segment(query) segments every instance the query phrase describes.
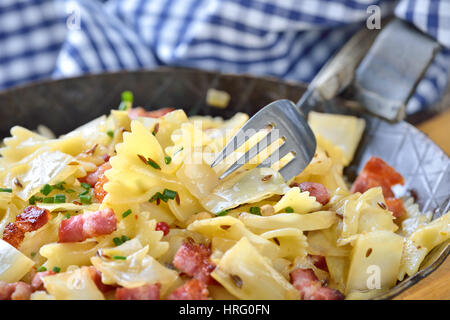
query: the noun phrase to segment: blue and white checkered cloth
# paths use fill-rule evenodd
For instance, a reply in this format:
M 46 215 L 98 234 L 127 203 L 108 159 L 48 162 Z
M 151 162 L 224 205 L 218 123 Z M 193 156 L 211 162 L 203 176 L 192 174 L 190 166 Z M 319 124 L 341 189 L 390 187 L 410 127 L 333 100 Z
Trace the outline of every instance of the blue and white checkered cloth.
M 383 16 L 393 14 L 411 23 L 440 42 L 445 48 L 437 57 L 418 86 L 407 107 L 408 113 L 416 112 L 437 102 L 447 86 L 450 62 L 450 0 L 209 0 L 0 0 L 0 90 L 42 79 L 69 77 L 89 73 L 97 73 L 106 71 L 148 69 L 163 65 L 192 67 L 225 72 L 275 76 L 283 79 L 309 82 L 330 56 L 334 53 L 358 30 L 363 26 L 369 15 L 368 6 L 378 5 Z

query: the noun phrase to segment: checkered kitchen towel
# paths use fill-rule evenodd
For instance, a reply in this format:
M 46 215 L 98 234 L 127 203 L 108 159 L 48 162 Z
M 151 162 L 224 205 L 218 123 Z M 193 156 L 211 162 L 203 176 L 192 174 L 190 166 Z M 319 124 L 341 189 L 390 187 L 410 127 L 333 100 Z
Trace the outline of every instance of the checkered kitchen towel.
M 225 72 L 269 75 L 296 81 L 310 81 L 328 58 L 366 23 L 369 5 L 378 5 L 383 16 L 394 13 L 435 38 L 446 48 L 431 65 L 408 105 L 409 114 L 418 111 L 438 101 L 448 83 L 450 58 L 450 0 L 207 0 L 0 0 L 0 90 L 41 79 L 68 77 L 89 73 L 127 69 L 132 70 L 144 68 L 148 69 L 163 65 L 194 67 Z

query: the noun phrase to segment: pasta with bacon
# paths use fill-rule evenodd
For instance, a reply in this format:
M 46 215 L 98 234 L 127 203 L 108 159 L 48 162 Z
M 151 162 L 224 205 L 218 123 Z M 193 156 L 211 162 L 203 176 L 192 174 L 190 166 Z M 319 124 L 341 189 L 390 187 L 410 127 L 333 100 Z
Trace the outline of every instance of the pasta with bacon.
M 18 126 L 11 129 L 11 137 L 5 139 L 0 154 L 0 299 L 170 299 L 352 299 L 373 297 L 392 288 L 397 282 L 416 273 L 428 252 L 449 239 L 450 212 L 431 222 L 430 213 L 422 214 L 411 199 L 395 197 L 391 187 L 404 182 L 402 176 L 381 159 L 372 156 L 352 186 L 347 181 L 342 171 L 352 160 L 364 130 L 364 120 L 349 116 L 311 112 L 309 120 L 318 142 L 314 158 L 304 171 L 290 181 L 284 181 L 276 167 L 256 168 L 265 157 L 261 154 L 223 181 L 218 178 L 226 166 L 209 167 L 216 155 L 249 117 L 241 112 L 228 120 L 209 117 L 188 117 L 183 110 L 166 109 L 148 112 L 141 108 L 132 108 L 130 95 L 126 94 L 120 108 L 58 138 L 44 136 Z M 231 163 L 266 134 L 261 130 L 227 159 Z M 374 265 L 381 270 L 377 287 L 370 286 L 369 272 Z

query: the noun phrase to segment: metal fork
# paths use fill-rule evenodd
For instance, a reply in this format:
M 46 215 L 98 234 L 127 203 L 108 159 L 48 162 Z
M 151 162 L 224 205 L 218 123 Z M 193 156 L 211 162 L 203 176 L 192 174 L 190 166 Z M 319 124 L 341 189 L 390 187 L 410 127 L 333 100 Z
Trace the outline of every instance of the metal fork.
M 353 78 L 353 72 L 371 45 L 377 33 L 376 31 L 368 33 L 367 30 L 362 30 L 349 40 L 345 46 L 324 66 L 308 87 L 306 91 L 297 104 L 287 100 L 277 100 L 266 106 L 249 119 L 244 125 L 230 140 L 211 165 L 212 168 L 222 161 L 251 138 L 250 132 L 257 132 L 269 127 L 268 134 L 252 147 L 226 170 L 218 179 L 223 179 L 247 163 L 279 138 L 283 140 L 282 145 L 257 166 L 260 167 L 269 167 L 288 154 L 293 154 L 293 158 L 278 171 L 287 182 L 303 171 L 313 158 L 316 148 L 316 139 L 306 120 L 306 115 L 317 103 L 333 98 L 347 86 Z

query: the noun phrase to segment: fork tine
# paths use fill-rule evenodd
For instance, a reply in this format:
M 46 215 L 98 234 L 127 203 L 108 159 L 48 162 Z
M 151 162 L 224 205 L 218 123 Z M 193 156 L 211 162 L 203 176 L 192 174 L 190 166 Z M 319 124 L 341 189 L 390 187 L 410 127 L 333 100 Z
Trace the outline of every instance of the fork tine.
M 271 124 L 269 122 L 261 121 L 262 119 L 260 111 L 248 120 L 240 129 L 230 140 L 222 151 L 217 157 L 211 165 L 211 167 L 214 167 L 246 142 L 253 135 L 247 134 L 249 130 L 253 130 L 255 133 Z
M 225 178 L 229 175 L 234 172 L 248 162 L 275 141 L 272 141 L 273 131 L 272 129 L 267 135 L 260 140 L 257 144 L 252 147 L 243 155 L 226 170 L 219 178 L 219 180 L 221 180 Z
M 216 165 L 222 161 L 248 140 L 250 137 L 244 134 L 244 131 L 242 127 L 233 137 L 227 144 L 220 154 L 219 154 L 211 165 L 211 168 L 215 167 Z
M 282 158 L 292 150 L 290 150 L 290 145 L 285 141 L 278 149 L 274 151 L 271 155 L 258 165 L 258 168 L 267 167 L 269 167 L 276 162 Z
M 298 174 L 298 172 L 299 172 L 303 171 L 304 167 L 302 169 L 301 161 L 299 161 L 297 157 L 295 157 L 285 165 L 278 172 L 282 175 L 286 182 L 287 182 L 292 178 Z

